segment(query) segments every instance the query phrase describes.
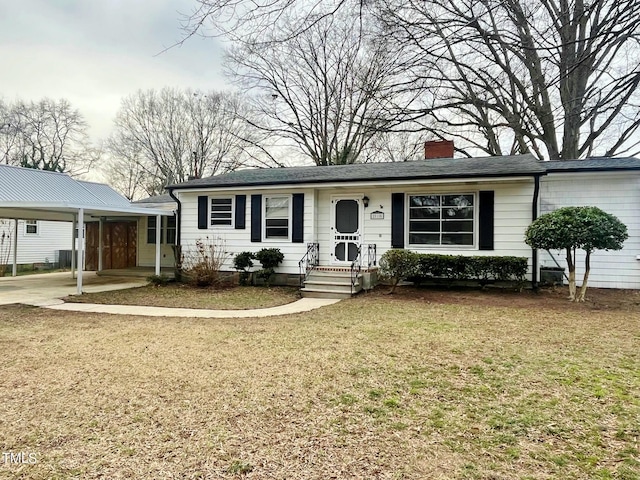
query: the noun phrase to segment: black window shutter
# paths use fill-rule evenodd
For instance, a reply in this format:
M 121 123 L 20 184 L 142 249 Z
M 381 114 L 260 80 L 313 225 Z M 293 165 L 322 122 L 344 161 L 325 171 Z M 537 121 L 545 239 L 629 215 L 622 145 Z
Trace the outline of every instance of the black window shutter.
M 245 218 L 246 210 L 246 195 L 236 195 L 235 200 L 235 229 L 246 229 L 246 222 Z
M 292 199 L 292 243 L 303 243 L 304 239 L 304 193 L 293 194 Z
M 479 250 L 494 250 L 494 191 L 479 191 Z
M 392 198 L 391 221 L 392 225 L 391 238 L 391 244 L 393 248 L 404 248 L 404 201 L 405 193 L 392 193 Z
M 198 229 L 208 229 L 208 196 L 198 196 Z
M 261 242 L 262 220 L 262 195 L 251 195 L 251 242 Z

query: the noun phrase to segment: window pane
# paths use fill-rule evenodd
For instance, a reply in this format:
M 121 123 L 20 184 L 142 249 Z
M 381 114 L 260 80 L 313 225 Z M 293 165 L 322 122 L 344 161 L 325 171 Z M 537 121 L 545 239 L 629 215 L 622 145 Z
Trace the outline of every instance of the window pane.
M 445 195 L 442 197 L 443 205 L 446 206 L 467 207 L 473 205 L 473 195 Z
M 442 232 L 458 232 L 473 233 L 473 221 L 446 221 L 448 222 L 443 222 L 442 227 Z
M 270 197 L 266 199 L 266 218 L 273 218 L 277 217 L 284 218 L 288 218 L 289 212 L 289 197 Z
M 410 208 L 410 219 L 440 219 L 440 208 L 436 207 L 425 207 L 421 208 Z
M 172 216 L 168 216 L 166 220 L 167 220 L 166 225 L 167 225 L 166 234 L 166 243 L 170 245 L 175 244 L 176 236 L 176 217 Z
M 229 219 L 212 219 L 211 221 L 211 225 L 214 226 L 220 226 L 231 225 L 231 220 Z
M 410 233 L 409 238 L 409 244 L 421 244 L 434 245 L 438 245 L 440 236 L 439 234 L 414 233 Z
M 288 227 L 288 219 L 267 219 L 266 222 L 266 226 L 269 227 Z
M 443 233 L 442 238 L 442 245 L 473 245 L 473 235 L 469 233 L 470 234 L 464 233 L 465 234 L 457 233 Z
M 288 228 L 284 227 L 285 228 L 277 227 L 267 227 L 266 230 L 266 236 L 269 238 L 288 238 Z
M 443 219 L 458 219 L 473 218 L 473 207 L 451 207 L 449 208 L 444 208 L 443 211 L 443 216 L 442 214 Z
M 156 217 L 147 217 L 147 243 L 150 244 L 155 244 L 156 242 Z
M 440 196 L 434 195 L 422 195 L 420 196 L 410 196 L 410 206 L 413 207 L 440 206 Z
M 411 221 L 409 226 L 410 232 L 439 232 L 440 226 L 440 222 L 436 221 Z
M 224 218 L 231 219 L 232 214 L 230 213 L 232 212 L 212 212 L 211 217 L 213 219 L 226 219 Z
M 227 205 L 229 209 L 230 208 L 232 203 L 232 199 L 230 198 L 214 198 L 212 199 L 211 200 L 212 206 L 225 205 Z

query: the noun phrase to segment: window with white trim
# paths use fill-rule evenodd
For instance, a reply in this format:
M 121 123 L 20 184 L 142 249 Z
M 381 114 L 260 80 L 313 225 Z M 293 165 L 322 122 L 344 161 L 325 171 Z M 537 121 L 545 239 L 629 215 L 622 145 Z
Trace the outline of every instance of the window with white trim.
M 409 235 L 408 244 L 413 245 L 440 246 L 474 246 L 475 214 L 475 194 L 430 194 L 428 195 L 409 195 L 408 199 L 409 211 L 408 219 L 409 225 Z
M 176 217 L 172 215 L 167 217 L 166 218 L 166 243 L 169 245 L 175 245 L 176 239 Z
M 155 244 L 156 242 L 156 238 L 157 228 L 156 224 L 157 220 L 155 216 L 151 216 L 147 217 L 147 244 Z
M 286 240 L 290 238 L 291 196 L 269 196 L 264 198 L 264 237 L 268 239 L 279 239 Z
M 218 227 L 233 226 L 233 197 L 228 197 L 226 198 L 210 198 L 210 227 Z
M 25 235 L 38 235 L 38 221 L 36 220 L 25 220 Z

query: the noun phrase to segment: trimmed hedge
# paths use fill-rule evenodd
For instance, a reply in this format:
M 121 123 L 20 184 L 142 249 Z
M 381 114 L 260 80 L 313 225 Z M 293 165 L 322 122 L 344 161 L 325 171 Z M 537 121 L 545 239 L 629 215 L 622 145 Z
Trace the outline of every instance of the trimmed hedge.
M 380 260 L 380 275 L 391 281 L 392 285 L 391 293 L 400 281 L 407 280 L 419 284 L 425 280 L 434 279 L 452 281 L 477 281 L 483 286 L 492 281 L 514 281 L 519 283 L 524 282 L 528 268 L 527 258 L 508 256 L 474 256 L 427 254 L 421 254 L 401 249 L 392 249 L 383 254 Z

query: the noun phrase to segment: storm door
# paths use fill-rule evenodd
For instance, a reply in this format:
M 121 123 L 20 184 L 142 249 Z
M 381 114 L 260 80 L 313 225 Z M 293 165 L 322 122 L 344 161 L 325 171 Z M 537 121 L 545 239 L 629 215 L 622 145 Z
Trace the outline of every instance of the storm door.
M 332 264 L 349 264 L 356 258 L 358 249 L 361 242 L 361 228 L 362 228 L 361 207 L 360 198 L 336 198 L 332 200 L 332 223 L 331 230 L 333 243 L 331 251 Z

